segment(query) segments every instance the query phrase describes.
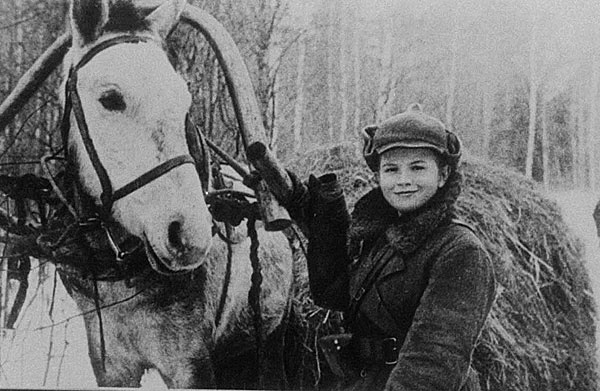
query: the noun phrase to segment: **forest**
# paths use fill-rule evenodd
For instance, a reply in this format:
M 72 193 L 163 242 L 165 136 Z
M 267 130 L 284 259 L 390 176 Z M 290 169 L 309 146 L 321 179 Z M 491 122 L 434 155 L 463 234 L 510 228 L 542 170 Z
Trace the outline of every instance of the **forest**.
M 211 12 L 230 31 L 241 50 L 252 77 L 272 148 L 283 161 L 315 146 L 343 142 L 355 143 L 360 128 L 404 110 L 410 103 L 420 102 L 426 111 L 440 118 L 461 137 L 470 154 L 496 165 L 501 165 L 534 179 L 548 189 L 563 188 L 596 189 L 600 180 L 598 131 L 599 121 L 600 49 L 598 45 L 600 5 L 592 0 L 562 1 L 467 0 L 455 1 L 255 0 L 242 3 L 230 0 L 193 0 L 193 4 Z M 3 100 L 35 59 L 66 29 L 67 0 L 6 0 L 0 6 L 0 96 Z M 218 139 L 236 130 L 222 75 L 217 68 L 213 54 L 194 32 L 182 28 L 174 31 L 172 47 L 194 96 L 195 119 L 209 135 Z M 14 163 L 35 161 L 42 153 L 57 147 L 56 123 L 60 115 L 60 75 L 57 71 L 11 125 L 4 130 L 0 143 L 0 162 L 6 171 L 23 173 L 37 170 L 35 164 L 18 165 Z
M 232 35 L 246 61 L 258 99 L 270 146 L 282 162 L 291 162 L 315 148 L 344 144 L 360 148 L 358 130 L 402 111 L 410 104 L 418 101 L 425 111 L 439 118 L 462 138 L 468 157 L 519 173 L 549 192 L 575 188 L 592 194 L 600 188 L 600 144 L 597 138 L 600 125 L 600 26 L 600 3 L 593 0 L 459 0 L 246 0 L 187 0 L 212 14 Z M 171 35 L 168 50 L 179 72 L 183 75 L 193 96 L 192 117 L 208 137 L 243 160 L 237 126 L 225 79 L 215 55 L 197 31 L 181 25 Z M 10 94 L 22 75 L 55 39 L 68 29 L 68 0 L 5 0 L 0 3 L 0 103 Z M 9 126 L 0 130 L 0 174 L 19 175 L 30 173 L 41 175 L 40 157 L 61 148 L 60 134 L 62 73 L 58 70 L 51 76 Z M 46 312 L 52 314 L 56 276 L 52 265 L 39 263 L 37 271 Z M 48 348 L 48 364 L 53 350 L 63 349 L 51 358 L 60 363 L 56 381 L 58 385 L 67 344 L 67 319 L 63 335 L 56 335 L 56 346 Z M 7 273 L 0 273 L 0 309 L 6 308 Z M 42 383 L 50 382 L 50 365 L 46 364 Z M 6 311 L 0 311 L 0 329 L 7 325 Z M 140 3 L 156 3 L 161 0 L 134 0 Z

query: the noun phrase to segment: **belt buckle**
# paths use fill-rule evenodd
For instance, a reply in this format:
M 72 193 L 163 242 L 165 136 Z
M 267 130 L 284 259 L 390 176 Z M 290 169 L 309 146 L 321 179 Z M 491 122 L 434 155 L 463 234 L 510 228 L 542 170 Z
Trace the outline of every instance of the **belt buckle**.
M 382 351 L 385 365 L 395 365 L 398 361 L 398 353 L 397 338 L 393 337 L 389 337 L 382 340 Z

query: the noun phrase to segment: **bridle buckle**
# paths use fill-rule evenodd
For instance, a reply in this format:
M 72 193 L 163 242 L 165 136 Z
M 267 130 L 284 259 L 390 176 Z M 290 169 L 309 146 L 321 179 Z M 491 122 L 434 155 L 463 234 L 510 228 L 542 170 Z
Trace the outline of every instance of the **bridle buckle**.
M 105 222 L 101 222 L 102 229 L 104 230 L 110 246 L 114 253 L 116 262 L 120 262 L 124 261 L 127 256 L 131 254 L 131 252 L 123 251 L 119 246 L 113 236 L 109 228 Z

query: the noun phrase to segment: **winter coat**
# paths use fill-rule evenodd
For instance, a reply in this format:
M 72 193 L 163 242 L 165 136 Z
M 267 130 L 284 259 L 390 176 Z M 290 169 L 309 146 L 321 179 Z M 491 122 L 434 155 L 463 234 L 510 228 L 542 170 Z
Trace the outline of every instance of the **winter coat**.
M 354 334 L 353 341 L 376 340 L 393 337 L 398 342 L 397 362 L 393 365 L 364 361 L 360 344 L 350 344 L 350 353 L 345 353 L 354 371 L 341 382 L 341 388 L 348 390 L 467 390 L 480 389 L 470 365 L 473 351 L 491 307 L 495 294 L 495 281 L 491 261 L 482 244 L 471 228 L 455 219 L 454 205 L 460 191 L 460 175 L 454 171 L 446 185 L 425 205 L 416 211 L 401 217 L 385 200 L 379 188 L 374 189 L 358 201 L 350 219 L 344 211 L 345 205 L 338 191 L 329 186 L 328 192 L 313 191 L 310 211 L 307 215 L 309 240 L 308 259 L 310 287 L 315 302 L 325 307 L 345 311 L 348 331 Z

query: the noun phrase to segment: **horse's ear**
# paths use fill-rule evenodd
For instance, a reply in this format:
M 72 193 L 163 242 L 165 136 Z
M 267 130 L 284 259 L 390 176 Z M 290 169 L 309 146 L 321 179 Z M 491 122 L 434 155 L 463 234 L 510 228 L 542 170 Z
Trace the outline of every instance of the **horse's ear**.
M 74 45 L 83 46 L 96 40 L 100 35 L 104 26 L 108 20 L 109 8 L 109 0 L 72 0 L 71 7 L 71 26 Z
M 146 17 L 146 19 L 154 32 L 164 39 L 165 39 L 177 23 L 182 12 L 186 4 L 186 0 L 167 0 Z

